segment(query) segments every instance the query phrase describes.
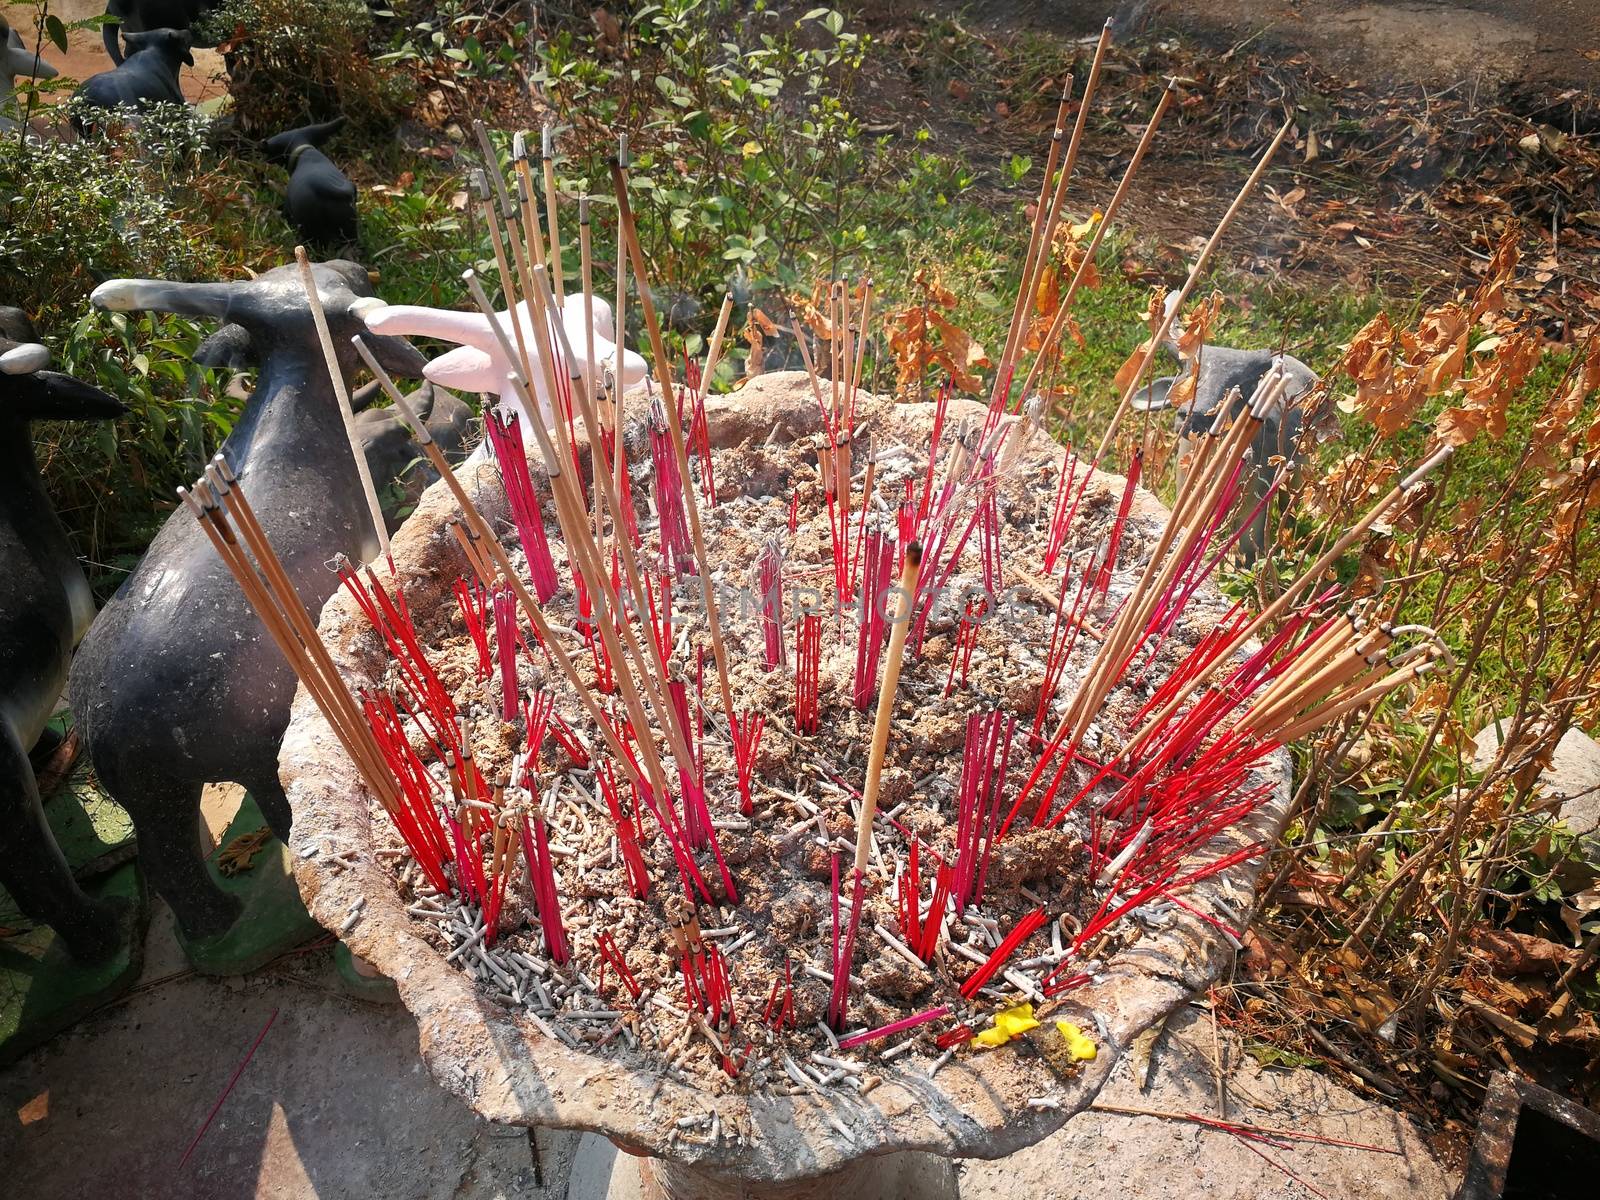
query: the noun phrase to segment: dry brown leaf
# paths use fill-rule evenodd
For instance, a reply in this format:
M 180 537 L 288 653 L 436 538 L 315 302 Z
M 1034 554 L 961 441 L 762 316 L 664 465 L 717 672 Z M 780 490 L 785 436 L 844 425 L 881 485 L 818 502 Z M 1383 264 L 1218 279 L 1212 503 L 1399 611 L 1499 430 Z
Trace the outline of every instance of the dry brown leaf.
M 759 375 L 764 371 L 765 347 L 766 341 L 777 333 L 778 328 L 775 322 L 757 307 L 751 306 L 743 333 L 749 348 L 745 364 L 745 374 L 747 378 Z

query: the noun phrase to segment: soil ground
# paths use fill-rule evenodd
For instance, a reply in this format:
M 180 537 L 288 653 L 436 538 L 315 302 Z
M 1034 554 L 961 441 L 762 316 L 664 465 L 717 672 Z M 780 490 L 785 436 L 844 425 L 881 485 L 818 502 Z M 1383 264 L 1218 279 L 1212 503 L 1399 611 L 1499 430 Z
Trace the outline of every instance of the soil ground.
M 1188 37 L 1211 40 L 1223 50 L 1248 37 L 1265 49 L 1310 53 L 1331 69 L 1416 83 L 1453 84 L 1463 78 L 1518 79 L 1546 84 L 1592 86 L 1600 81 L 1600 8 L 1586 0 L 1232 0 L 1225 4 L 1196 0 L 982 0 L 960 7 L 985 24 L 1094 33 L 1108 16 L 1123 30 L 1174 31 Z M 958 6 L 934 4 L 954 11 Z M 868 8 L 897 6 L 868 4 Z

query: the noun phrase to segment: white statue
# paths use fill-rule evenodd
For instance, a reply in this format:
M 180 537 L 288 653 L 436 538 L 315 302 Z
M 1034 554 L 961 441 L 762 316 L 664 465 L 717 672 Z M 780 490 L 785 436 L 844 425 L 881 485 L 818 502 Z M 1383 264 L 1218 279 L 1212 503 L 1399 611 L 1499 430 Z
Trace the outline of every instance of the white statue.
M 425 378 L 440 386 L 499 397 L 496 408 L 522 422 L 525 444 L 535 445 L 535 432 L 528 427 L 511 382 L 514 364 L 506 359 L 501 342 L 482 313 L 403 305 L 377 307 L 363 315 L 366 324 L 373 333 L 429 337 L 456 343 L 458 347 L 430 361 L 424 370 Z M 573 358 L 564 368 L 573 379 L 586 372 L 597 383 L 616 372 L 617 356 L 613 312 L 608 302 L 596 296 L 588 299 L 593 318 L 593 363 L 586 362 L 590 340 L 585 331 L 585 296 L 575 293 L 567 296 L 562 307 L 562 323 Z M 525 301 L 515 307 L 532 369 L 527 388 L 547 425 L 554 420 L 554 407 L 537 353 L 532 312 Z M 624 347 L 621 358 L 621 377 L 610 384 L 615 395 L 638 385 L 645 377 L 647 367 L 642 357 Z M 496 316 L 514 351 L 518 343 L 506 310 Z

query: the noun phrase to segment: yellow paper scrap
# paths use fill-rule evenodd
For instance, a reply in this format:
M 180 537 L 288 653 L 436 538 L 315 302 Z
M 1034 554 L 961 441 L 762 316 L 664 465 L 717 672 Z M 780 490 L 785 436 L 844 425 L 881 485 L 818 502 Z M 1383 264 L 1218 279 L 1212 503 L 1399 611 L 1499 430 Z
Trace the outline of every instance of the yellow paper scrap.
M 973 1046 L 992 1047 L 1002 1045 L 1025 1032 L 1038 1027 L 1039 1023 L 1033 1016 L 1032 1003 L 1026 1003 L 995 1014 L 992 1019 L 993 1025 L 970 1040 Z
M 1074 1061 L 1087 1061 L 1095 1059 L 1097 1055 L 1096 1043 L 1091 1039 L 1076 1025 L 1063 1020 L 1058 1020 L 1055 1025 L 1066 1041 L 1069 1054 Z

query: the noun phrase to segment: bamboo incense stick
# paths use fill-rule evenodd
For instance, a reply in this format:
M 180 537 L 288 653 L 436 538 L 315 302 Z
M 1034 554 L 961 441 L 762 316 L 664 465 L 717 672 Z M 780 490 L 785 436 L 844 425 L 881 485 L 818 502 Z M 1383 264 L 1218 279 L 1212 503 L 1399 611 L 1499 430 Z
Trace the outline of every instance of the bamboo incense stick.
M 858 821 L 854 865 L 858 876 L 865 873 L 872 847 L 872 831 L 905 644 L 912 618 L 923 549 L 916 541 L 905 546 L 905 559 L 898 587 L 897 614 L 893 621 L 876 712 Z
M 334 392 L 339 405 L 346 434 L 382 556 L 392 565 L 389 535 L 367 460 L 354 424 L 354 414 L 346 384 L 330 332 L 310 261 L 304 246 L 296 246 L 295 255 L 303 285 Z
M 655 683 L 647 693 L 662 698 L 661 708 L 672 718 L 661 722 L 680 763 L 689 774 L 693 774 L 693 756 L 689 749 L 688 730 L 682 725 L 676 706 L 665 700 L 664 691 L 669 676 L 662 649 L 653 638 L 646 638 L 653 662 Z M 637 611 L 648 611 L 648 602 L 634 548 L 627 538 L 618 541 L 620 556 Z M 556 334 L 560 349 L 570 368 L 573 358 L 564 328 L 558 323 L 541 320 L 535 323 L 536 336 L 544 350 L 544 338 L 552 331 Z M 600 589 L 615 611 L 621 611 L 621 605 L 596 545 L 592 559 Z M 595 441 L 600 435 L 599 422 L 589 399 L 580 395 L 577 403 L 580 417 L 591 440 L 591 455 Z M 548 315 L 553 301 L 544 272 L 538 268 L 534 273 L 534 304 Z M 620 499 L 614 492 L 606 491 L 603 499 L 613 512 L 613 524 L 620 520 Z M 636 659 L 642 663 L 631 623 L 622 622 L 622 630 Z M 565 442 L 565 429 L 558 423 L 556 427 L 560 454 L 571 455 L 571 446 Z M 601 475 L 602 488 L 609 488 L 610 480 Z M 640 671 L 645 679 L 653 678 L 649 672 Z
M 1040 344 L 1032 366 L 1019 393 L 1020 397 L 1027 397 L 1036 383 L 1040 372 L 1058 343 L 1070 317 L 1072 302 L 1088 273 L 1092 269 L 1102 240 L 1115 219 L 1129 191 L 1132 182 L 1176 93 L 1176 82 L 1169 82 L 1143 132 L 1118 186 L 1083 251 L 1083 256 L 1066 291 L 1063 295 L 1052 323 Z
M 1035 204 L 1035 212 L 1023 261 L 1018 290 L 991 397 L 991 404 L 997 399 L 1025 311 L 1031 306 L 1034 288 L 1030 282 L 1034 262 L 1049 215 L 1052 181 L 1059 165 L 1064 142 L 1067 135 L 1066 123 L 1074 77 L 1069 71 L 1064 80 L 1043 174 Z
M 593 598 L 598 598 L 595 625 L 605 645 L 624 704 L 636 730 L 649 728 L 639 694 L 652 710 L 683 776 L 694 779 L 697 765 L 675 707 L 664 694 L 665 678 L 652 677 L 631 621 L 608 619 L 608 612 L 622 615 L 622 609 L 591 534 L 581 498 L 563 464 L 574 461 L 563 421 L 553 422 L 559 449 L 551 443 L 542 421 L 534 421 L 534 429 L 545 463 L 563 537 Z M 540 362 L 551 394 L 556 394 L 552 348 L 549 340 L 550 314 L 543 270 L 536 268 L 530 294 L 538 311 L 532 324 Z M 667 796 L 665 777 L 652 741 L 643 737 L 639 743 L 656 795 Z M 469 270 L 462 276 L 478 308 L 493 313 L 475 272 Z M 516 396 L 532 420 L 533 403 L 525 383 L 514 371 L 509 377 Z M 736 899 L 736 888 L 713 839 L 711 844 L 729 900 Z M 503 330 L 491 323 L 506 356 L 511 353 Z M 671 804 L 663 804 L 663 811 L 670 814 Z M 638 673 L 627 667 L 630 657 Z
M 724 298 L 707 352 L 704 365 L 702 369 L 697 399 L 703 401 L 709 393 L 712 376 L 719 364 L 723 342 L 732 312 L 734 302 L 732 292 L 727 292 Z
M 553 288 L 558 311 L 564 302 L 562 251 L 559 230 L 559 194 L 555 171 L 554 127 L 547 122 L 541 129 L 541 154 L 545 199 L 545 207 L 549 238 L 549 264 L 553 277 Z
M 580 259 L 580 281 L 583 309 L 585 343 L 581 379 L 583 394 L 592 402 L 597 398 L 595 360 L 595 346 L 590 213 L 590 196 L 580 195 L 578 212 Z M 605 547 L 605 536 L 600 506 L 601 476 L 609 470 L 604 439 L 598 429 L 591 437 L 590 451 L 593 480 L 593 517 L 597 542 L 603 554 Z M 620 514 L 613 514 L 614 526 L 620 521 Z
M 1055 232 L 1059 225 L 1065 198 L 1080 148 L 1087 118 L 1100 76 L 1103 59 L 1111 37 L 1113 21 L 1108 18 L 1104 25 L 1094 53 L 1089 74 L 1051 203 L 1034 252 L 1025 260 L 1023 276 L 1000 366 L 996 374 L 996 393 L 990 398 L 993 404 L 1001 386 L 1008 386 L 1015 362 L 1023 342 L 1028 308 L 1032 305 L 1037 285 L 1051 252 Z M 1041 190 L 1041 199 L 1050 182 L 1047 175 Z
M 1415 470 L 1401 480 L 1353 526 L 1343 534 L 1283 592 L 1237 634 L 1216 654 L 1211 663 L 1186 681 L 1171 700 L 1150 718 L 1124 747 L 1119 757 L 1125 757 L 1135 751 L 1186 700 L 1263 627 L 1278 616 L 1308 588 L 1352 545 L 1392 507 L 1423 482 L 1426 477 L 1453 454 L 1455 448 L 1447 443 L 1438 448 Z
M 543 230 L 535 206 L 534 196 L 535 189 L 529 164 L 525 133 L 520 131 L 513 138 L 513 161 L 517 179 L 517 199 L 521 211 L 523 235 L 526 245 L 526 257 L 531 260 L 531 265 L 542 265 L 545 261 Z
M 620 221 L 617 226 L 615 256 L 616 298 L 614 309 L 614 332 L 613 395 L 612 418 L 614 423 L 613 480 L 616 491 L 620 494 L 623 486 L 626 453 L 623 436 L 625 395 L 623 367 L 626 328 L 627 270 L 627 257 Z M 618 135 L 618 160 L 625 168 L 628 162 L 628 136 L 624 133 Z
M 731 722 L 735 711 L 715 589 L 694 489 L 686 484 L 691 478 L 685 441 L 672 396 L 672 380 L 659 323 L 651 295 L 645 263 L 634 225 L 627 193 L 625 170 L 620 159 L 612 165 L 613 185 L 618 205 L 619 243 L 625 245 L 633 266 L 640 303 L 651 345 L 652 353 L 667 412 L 667 427 L 681 476 L 685 482 L 684 500 L 701 580 L 702 590 L 725 717 Z
M 252 564 L 238 541 L 222 507 L 222 501 L 239 497 L 236 478 L 221 498 L 203 477 L 192 492 L 180 488 L 179 494 L 197 518 L 265 628 L 306 687 L 374 796 L 392 814 L 398 801 L 392 781 L 366 727 L 314 628 L 304 635 L 310 620 L 270 546 L 263 539 L 256 564 Z M 231 472 L 218 476 L 225 481 Z
M 1194 262 L 1176 301 L 1168 305 L 1165 314 L 1154 331 L 1137 369 L 1125 388 L 1117 408 L 1105 429 L 1093 460 L 1097 463 L 1103 459 L 1119 426 L 1172 323 L 1204 273 L 1217 247 L 1250 196 L 1255 190 L 1281 145 L 1295 124 L 1292 115 L 1281 127 L 1238 192 Z
M 493 201 L 490 194 L 488 178 L 484 172 L 473 172 L 472 180 L 479 195 L 480 208 L 489 230 L 506 309 L 514 332 L 518 359 L 525 374 L 530 368 L 527 347 L 521 321 L 517 317 L 517 288 L 502 240 L 500 227 L 495 215 Z M 510 240 L 515 244 L 518 239 L 514 235 Z

